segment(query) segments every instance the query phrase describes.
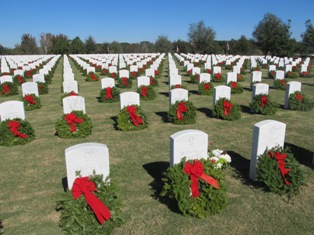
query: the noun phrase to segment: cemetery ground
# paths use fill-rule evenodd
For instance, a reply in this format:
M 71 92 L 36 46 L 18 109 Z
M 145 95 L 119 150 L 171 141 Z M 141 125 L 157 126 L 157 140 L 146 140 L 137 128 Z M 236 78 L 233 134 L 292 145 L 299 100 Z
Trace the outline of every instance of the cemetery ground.
M 86 111 L 93 123 L 93 134 L 84 139 L 62 139 L 55 135 L 55 123 L 63 114 L 61 103 L 62 66 L 64 61 L 61 57 L 47 94 L 41 96 L 42 109 L 26 112 L 26 118 L 35 129 L 36 139 L 32 142 L 23 146 L 0 147 L 0 189 L 0 218 L 3 222 L 5 234 L 64 234 L 58 226 L 60 212 L 55 211 L 56 201 L 63 191 L 62 180 L 66 175 L 64 149 L 79 143 L 92 142 L 105 144 L 109 147 L 110 178 L 119 188 L 119 195 L 123 202 L 123 214 L 124 224 L 114 230 L 114 234 L 313 234 L 314 228 L 313 218 L 314 214 L 314 169 L 312 162 L 314 147 L 314 111 L 302 112 L 283 109 L 285 91 L 272 89 L 273 80 L 265 79 L 267 70 L 263 70 L 263 82 L 270 84 L 269 94 L 281 106 L 275 115 L 267 116 L 250 113 L 249 105 L 251 98 L 249 70 L 245 76 L 246 81 L 240 83 L 244 88 L 244 94 L 232 94 L 230 99 L 242 107 L 242 119 L 235 121 L 225 121 L 211 117 L 213 102 L 212 96 L 201 96 L 197 94 L 197 84 L 189 83 L 190 77 L 182 76 L 182 84 L 187 86 L 190 93 L 189 99 L 197 108 L 197 117 L 196 124 L 182 126 L 164 122 L 169 109 L 168 84 L 168 58 L 165 56 L 163 74 L 158 80 L 159 86 L 154 88 L 158 96 L 152 101 L 141 101 L 141 106 L 149 121 L 149 128 L 136 132 L 123 132 L 115 129 L 115 120 L 119 111 L 119 103 L 101 103 L 97 101 L 100 91 L 100 82 L 86 82 L 84 77 L 75 67 L 71 60 L 72 69 L 79 84 L 79 94 L 85 97 Z M 217 148 L 227 151 L 233 160 L 227 173 L 228 193 L 228 205 L 221 213 L 204 219 L 186 217 L 161 202 L 153 194 L 160 189 L 161 175 L 169 166 L 170 152 L 169 136 L 184 129 L 197 129 L 209 134 L 209 141 Z M 251 156 L 253 124 L 267 119 L 276 120 L 287 124 L 285 142 L 285 146 L 290 146 L 297 160 L 301 163 L 301 167 L 305 174 L 307 185 L 303 186 L 299 195 L 291 198 L 264 191 L 259 185 L 249 180 L 249 165 Z M 310 100 L 314 102 L 314 77 L 310 78 L 299 78 L 295 80 L 302 82 L 302 90 Z M 21 89 L 19 87 L 19 96 L 1 98 L 0 102 L 20 99 Z M 120 89 L 120 91 L 136 91 L 136 81 L 130 89 Z M 186 75 L 182 66 L 177 65 L 181 75 Z M 222 75 L 229 71 L 223 70 Z

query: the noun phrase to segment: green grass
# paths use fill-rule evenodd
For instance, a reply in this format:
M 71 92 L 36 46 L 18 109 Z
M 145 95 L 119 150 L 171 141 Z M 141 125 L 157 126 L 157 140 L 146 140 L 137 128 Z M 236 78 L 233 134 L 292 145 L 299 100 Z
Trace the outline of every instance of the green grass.
M 189 83 L 190 78 L 183 73 L 183 66 L 178 66 L 183 77 L 183 85 L 187 86 L 191 94 L 189 98 L 198 109 L 196 124 L 181 126 L 174 125 L 163 121 L 169 109 L 168 86 L 168 62 L 166 57 L 163 74 L 159 80 L 159 86 L 154 88 L 158 96 L 152 101 L 141 101 L 141 106 L 149 121 L 149 128 L 136 132 L 124 132 L 114 129 L 115 119 L 119 111 L 119 103 L 104 104 L 97 101 L 101 87 L 100 82 L 87 82 L 71 61 L 75 77 L 79 84 L 79 94 L 85 97 L 86 111 L 92 120 L 94 126 L 92 135 L 84 139 L 61 139 L 55 135 L 54 125 L 63 113 L 60 103 L 62 78 L 62 59 L 58 64 L 55 74 L 49 87 L 49 93 L 41 96 L 42 109 L 26 112 L 27 119 L 35 129 L 36 140 L 24 146 L 0 147 L 0 189 L 0 218 L 3 222 L 5 234 L 63 234 L 58 225 L 60 213 L 55 211 L 56 200 L 63 190 L 61 179 L 66 176 L 64 150 L 73 145 L 85 142 L 95 142 L 105 144 L 109 147 L 111 178 L 118 186 L 124 205 L 123 209 L 124 225 L 114 231 L 115 234 L 260 234 L 312 234 L 314 230 L 313 216 L 314 212 L 313 198 L 314 194 L 314 175 L 311 163 L 314 149 L 314 111 L 306 112 L 283 110 L 285 91 L 270 89 L 270 94 L 281 106 L 275 115 L 271 116 L 256 115 L 249 112 L 249 104 L 251 97 L 249 73 L 245 75 L 246 81 L 240 83 L 244 88 L 244 94 L 232 95 L 232 100 L 242 106 L 242 119 L 232 122 L 224 121 L 211 117 L 213 107 L 212 96 L 201 96 L 197 94 L 197 84 Z M 154 190 L 160 186 L 160 175 L 168 165 L 170 154 L 169 135 L 185 129 L 197 129 L 209 134 L 209 140 L 221 149 L 229 151 L 233 161 L 227 175 L 228 191 L 228 205 L 220 214 L 204 219 L 185 217 L 169 208 L 154 197 Z M 264 191 L 248 180 L 248 175 L 254 124 L 265 119 L 277 120 L 287 124 L 285 144 L 291 146 L 297 159 L 302 165 L 308 185 L 301 188 L 301 194 L 291 199 Z M 298 78 L 302 83 L 302 91 L 314 102 L 314 78 Z M 19 96 L 0 98 L 0 102 L 11 100 L 20 100 Z M 135 81 L 131 89 L 120 89 L 120 91 L 136 91 Z M 267 83 L 272 87 L 272 80 L 262 79 Z M 263 70 L 264 78 L 267 70 Z M 229 71 L 223 70 L 223 75 Z

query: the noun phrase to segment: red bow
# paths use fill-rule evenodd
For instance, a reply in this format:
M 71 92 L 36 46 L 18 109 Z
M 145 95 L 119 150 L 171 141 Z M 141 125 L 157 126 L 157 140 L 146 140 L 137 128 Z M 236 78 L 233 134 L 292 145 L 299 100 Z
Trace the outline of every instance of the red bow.
M 286 86 L 286 82 L 282 79 L 283 80 L 279 80 L 282 85 L 285 86 Z
M 33 96 L 29 95 L 25 95 L 25 100 L 30 104 L 31 104 L 35 105 L 36 103 L 36 101 L 35 101 Z
M 231 87 L 232 89 L 236 89 L 237 87 L 237 82 L 231 82 Z
M 107 69 L 103 69 L 103 73 L 106 74 L 108 73 L 108 70 Z
M 134 71 L 130 73 L 133 75 L 131 76 L 136 77 L 137 75 L 138 74 Z
M 207 73 L 209 73 L 210 75 L 211 71 L 210 69 L 209 69 L 207 69 Z
M 192 70 L 190 70 L 186 72 L 189 74 L 192 74 Z
M 107 87 L 106 90 L 106 95 L 105 99 L 107 100 L 108 99 L 113 99 L 112 92 L 112 88 L 111 87 Z
M 122 79 L 122 84 L 126 86 L 130 86 L 129 85 L 127 81 L 127 79 L 128 78 L 124 77 Z
M 154 70 L 155 77 L 157 75 L 159 75 L 159 71 L 158 70 Z
M 287 155 L 283 153 L 277 152 L 268 151 L 270 152 L 268 153 L 271 158 L 275 158 L 277 161 L 279 169 L 283 179 L 286 185 L 292 184 L 284 178 L 289 173 L 290 169 L 285 167 L 286 162 L 283 160 L 287 158 Z
M 69 96 L 77 96 L 78 94 L 73 91 L 72 90 L 69 94 Z
M 109 220 L 111 216 L 110 210 L 109 210 L 103 202 L 92 193 L 92 191 L 97 191 L 97 189 L 94 183 L 94 182 L 88 180 L 89 177 L 83 177 L 81 178 L 76 178 L 73 184 L 72 191 L 72 196 L 76 199 L 80 197 L 83 193 L 83 195 L 86 201 L 91 208 L 94 212 L 98 220 L 101 224 L 103 224 L 105 220 Z
M 2 92 L 2 96 L 3 95 L 6 93 L 10 94 L 11 90 L 10 92 L 10 88 L 8 84 L 4 84 Z
M 185 166 L 184 167 L 184 172 L 190 176 L 191 182 L 191 186 L 192 196 L 195 198 L 197 198 L 200 194 L 198 187 L 198 178 L 200 178 L 204 180 L 207 183 L 211 185 L 217 189 L 219 189 L 219 186 L 217 180 L 212 177 L 208 175 L 204 174 L 204 167 L 201 161 L 195 159 L 193 164 L 189 163 L 191 162 L 186 162 Z
M 181 121 L 185 120 L 184 119 L 183 115 L 181 114 L 188 111 L 188 107 L 187 107 L 185 102 L 180 102 L 178 105 L 178 107 L 176 113 L 177 118 Z
M 208 83 L 204 83 L 204 86 L 205 90 L 209 90 L 210 88 L 210 84 Z
M 150 77 L 150 85 L 154 85 L 155 84 L 154 79 L 153 77 Z
M 115 73 L 111 73 L 111 77 L 114 78 L 116 74 Z
M 219 80 L 221 79 L 221 74 L 220 73 L 216 73 L 215 76 L 216 79 Z
M 15 137 L 20 137 L 24 139 L 28 138 L 29 137 L 25 134 L 19 132 L 18 130 L 20 127 L 20 123 L 18 121 L 14 120 L 15 121 L 9 121 L 8 124 L 9 127 L 11 132 L 13 133 Z
M 137 126 L 140 124 L 143 124 L 143 120 L 137 115 L 136 111 L 136 107 L 134 106 L 128 106 L 126 109 L 127 112 L 129 112 L 130 117 L 134 125 Z
M 224 111 L 224 115 L 227 116 L 230 114 L 230 109 L 234 106 L 227 100 L 226 99 L 223 103 Z
M 301 94 L 299 92 L 295 97 L 297 100 L 302 101 L 303 98 Z
M 76 123 L 81 123 L 85 120 L 83 119 L 77 118 L 77 116 L 73 113 L 68 113 L 70 114 L 66 114 L 64 118 L 67 122 L 67 124 L 69 124 L 71 126 L 70 129 L 71 132 L 75 132 L 76 130 L 75 122 Z
M 268 101 L 267 96 L 263 95 L 261 98 L 260 107 L 263 107 L 268 104 L 269 100 Z
M 176 84 L 175 87 L 177 88 L 181 88 L 181 84 Z
M 24 83 L 23 82 L 23 80 L 21 76 L 19 75 L 18 74 L 17 78 L 20 84 Z
M 143 97 L 147 97 L 147 93 L 148 89 L 146 86 L 142 86 L 141 89 L 141 94 Z
M 96 78 L 94 73 L 91 73 L 90 76 L 91 79 L 95 81 L 97 81 L 97 78 Z

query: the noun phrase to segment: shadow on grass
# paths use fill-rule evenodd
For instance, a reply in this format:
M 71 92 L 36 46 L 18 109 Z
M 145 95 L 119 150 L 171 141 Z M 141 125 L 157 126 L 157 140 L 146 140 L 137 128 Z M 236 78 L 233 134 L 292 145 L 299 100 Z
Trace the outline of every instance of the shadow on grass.
M 66 192 L 68 188 L 68 186 L 67 177 L 63 177 L 61 181 L 63 188 L 64 192 Z
M 313 152 L 307 149 L 300 147 L 297 146 L 293 144 L 285 142 L 285 147 L 291 148 L 290 149 L 294 156 L 297 161 L 301 164 L 313 169 L 314 169 L 314 167 L 312 163 L 313 159 Z
M 99 96 L 97 98 L 96 96 L 96 100 L 99 102 L 103 102 L 101 100 L 101 97 Z
M 306 83 L 302 83 L 302 85 L 313 86 L 314 86 L 314 84 Z
M 199 94 L 197 90 L 189 90 L 189 93 L 196 95 L 198 95 Z
M 169 92 L 160 92 L 158 93 L 167 97 L 169 97 Z
M 197 110 L 200 112 L 205 114 L 206 116 L 211 118 L 212 116 L 213 118 L 213 114 L 211 109 L 207 108 L 198 108 Z
M 119 130 L 117 126 L 118 124 L 117 120 L 118 120 L 117 116 L 111 116 L 113 117 L 109 117 L 114 121 L 113 128 L 114 126 L 115 130 Z
M 250 88 L 245 87 L 242 89 L 250 92 L 252 92 L 252 89 Z
M 249 106 L 240 105 L 241 109 L 242 112 L 245 113 L 253 115 L 254 114 Z
M 163 122 L 168 123 L 169 122 L 168 119 L 168 113 L 166 112 L 155 112 L 155 114 L 161 117 Z

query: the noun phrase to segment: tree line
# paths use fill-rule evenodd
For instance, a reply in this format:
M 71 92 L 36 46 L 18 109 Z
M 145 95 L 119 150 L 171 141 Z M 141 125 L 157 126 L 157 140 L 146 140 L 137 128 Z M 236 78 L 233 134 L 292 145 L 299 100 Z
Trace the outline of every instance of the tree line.
M 215 39 L 216 33 L 213 28 L 206 26 L 202 20 L 197 23 L 190 24 L 187 35 L 188 41 L 181 40 L 171 41 L 164 35 L 160 35 L 154 43 L 147 41 L 143 41 L 138 43 L 116 42 L 118 41 L 100 43 L 96 43 L 92 35 L 83 41 L 79 36 L 69 40 L 67 35 L 62 34 L 54 35 L 50 33 L 45 33 L 40 35 L 40 46 L 37 45 L 36 38 L 29 34 L 23 34 L 21 37 L 21 43 L 12 48 L 6 48 L 0 45 L 0 55 L 15 54 L 66 54 L 70 53 L 74 54 L 113 53 L 132 53 L 173 52 L 188 53 L 211 54 L 231 54 L 246 55 L 257 54 L 264 55 L 289 56 L 314 54 L 314 28 L 310 19 L 305 22 L 305 31 L 301 35 L 301 41 L 297 41 L 291 37 L 291 21 L 284 22 L 274 14 L 266 13 L 263 18 L 255 27 L 252 33 L 252 38 L 248 39 L 243 35 L 238 39 L 232 39 L 229 41 L 220 41 Z

